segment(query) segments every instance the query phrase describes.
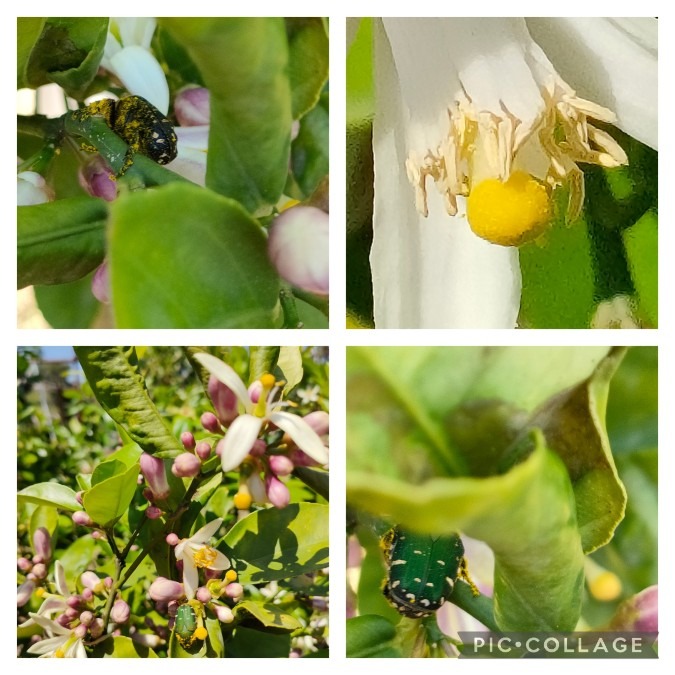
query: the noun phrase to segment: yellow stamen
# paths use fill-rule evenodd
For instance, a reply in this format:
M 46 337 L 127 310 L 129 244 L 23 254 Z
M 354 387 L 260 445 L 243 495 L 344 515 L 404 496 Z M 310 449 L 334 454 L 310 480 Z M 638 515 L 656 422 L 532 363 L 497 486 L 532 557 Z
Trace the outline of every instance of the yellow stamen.
M 35 594 L 40 598 L 45 594 L 45 589 L 41 587 L 40 587 L 35 590 Z
M 550 196 L 544 185 L 522 171 L 516 171 L 504 182 L 493 178 L 485 180 L 473 187 L 467 201 L 467 217 L 472 230 L 476 235 L 493 243 L 505 246 L 517 246 L 537 238 L 548 227 L 551 217 Z
M 260 377 L 260 381 L 263 386 L 263 388 L 267 391 L 271 390 L 275 383 L 275 377 L 271 374 L 267 373 Z
M 63 650 L 64 649 L 58 648 L 54 653 L 54 657 L 57 658 L 65 658 L 65 654 Z
M 212 548 L 208 546 L 204 546 L 197 551 L 194 556 L 194 562 L 196 567 L 209 568 L 215 561 L 217 557 L 217 552 Z
M 228 570 L 225 575 L 225 578 L 228 582 L 232 582 L 236 581 L 237 577 L 237 573 L 233 570 Z
M 204 640 L 207 636 L 208 633 L 205 627 L 201 626 L 194 631 L 193 636 L 195 638 L 200 640 Z
M 233 500 L 235 507 L 239 510 L 245 510 L 250 508 L 252 501 L 252 497 L 248 491 L 243 491 L 241 487 L 240 490 L 234 497 Z

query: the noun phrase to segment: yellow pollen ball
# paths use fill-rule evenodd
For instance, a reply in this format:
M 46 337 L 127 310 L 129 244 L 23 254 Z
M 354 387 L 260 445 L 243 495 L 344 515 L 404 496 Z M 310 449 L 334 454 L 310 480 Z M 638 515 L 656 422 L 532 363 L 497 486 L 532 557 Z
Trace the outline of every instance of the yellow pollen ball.
M 194 631 L 193 636 L 198 639 L 203 641 L 206 637 L 208 633 L 206 628 L 202 626 L 200 626 Z
M 239 510 L 246 510 L 250 508 L 252 501 L 251 495 L 247 493 L 243 492 L 238 492 L 233 498 L 234 506 Z
M 473 188 L 467 200 L 467 217 L 471 228 L 476 235 L 493 243 L 505 246 L 519 246 L 536 238 L 547 229 L 551 216 L 550 198 L 545 186 L 524 172 L 516 171 L 504 183 L 497 179 L 486 179 Z
M 225 575 L 225 578 L 228 582 L 232 582 L 236 581 L 237 577 L 237 573 L 233 570 L 228 570 Z
M 621 595 L 622 589 L 622 584 L 620 578 L 615 574 L 609 571 L 604 571 L 597 576 L 593 580 L 589 582 L 589 590 L 592 596 L 597 600 L 606 602 L 615 600 Z
M 270 389 L 274 386 L 275 382 L 275 377 L 271 374 L 268 373 L 261 376 L 260 381 L 265 389 Z

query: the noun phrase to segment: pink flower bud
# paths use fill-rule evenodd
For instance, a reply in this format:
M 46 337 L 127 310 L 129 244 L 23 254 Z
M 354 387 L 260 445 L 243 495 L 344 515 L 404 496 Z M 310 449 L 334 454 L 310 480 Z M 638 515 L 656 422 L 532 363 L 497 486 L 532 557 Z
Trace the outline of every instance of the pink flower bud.
M 266 478 L 266 490 L 268 499 L 276 508 L 283 508 L 289 504 L 290 500 L 290 494 L 288 489 L 285 484 L 280 481 L 277 477 L 272 474 L 268 474 Z
M 272 472 L 278 476 L 286 476 L 292 473 L 294 466 L 293 462 L 285 455 L 274 455 L 269 458 L 269 465 Z
M 29 572 L 32 568 L 33 564 L 30 560 L 24 557 L 17 558 L 17 565 L 18 569 L 25 573 Z
M 81 608 L 82 602 L 82 598 L 77 595 L 70 595 L 66 600 L 67 606 L 73 608 L 77 609 Z
M 81 594 L 82 599 L 86 602 L 88 602 L 92 600 L 94 596 L 94 594 L 92 590 L 88 588 L 83 589 L 83 590 Z
M 267 450 L 267 443 L 262 439 L 257 438 L 254 442 L 252 448 L 248 453 L 255 457 L 260 457 L 264 455 Z
M 151 585 L 149 589 L 149 594 L 152 600 L 163 602 L 167 602 L 180 599 L 184 594 L 183 584 L 178 582 L 167 579 L 163 577 L 158 577 Z
M 115 175 L 104 159 L 100 155 L 96 155 L 88 163 L 81 167 L 78 176 L 81 187 L 92 196 L 102 198 L 107 201 L 114 201 L 117 197 L 117 183 L 115 179 Z
M 73 629 L 73 633 L 75 637 L 79 639 L 83 639 L 86 635 L 88 630 L 87 626 L 83 624 L 80 624 Z
M 26 575 L 26 579 L 34 582 L 38 580 L 36 576 L 33 572 L 31 572 Z
M 175 458 L 171 470 L 174 475 L 179 478 L 191 478 L 196 476 L 199 474 L 201 466 L 199 459 L 194 454 L 185 452 L 179 455 Z
M 181 90 L 176 96 L 174 102 L 174 111 L 178 121 L 181 126 L 193 126 L 208 125 L 210 122 L 210 95 L 208 89 L 201 87 L 188 87 Z
M 78 609 L 70 607 L 66 608 L 63 614 L 70 621 L 78 617 L 80 613 Z
M 234 620 L 234 616 L 232 611 L 229 607 L 222 605 L 213 605 L 213 610 L 217 617 L 220 622 L 225 623 L 230 623 Z
M 80 580 L 85 589 L 89 589 L 93 592 L 100 592 L 103 588 L 103 584 L 101 579 L 92 571 L 86 571 L 81 575 Z M 84 598 L 84 592 L 83 595 Z
M 52 553 L 51 548 L 51 537 L 48 530 L 44 527 L 40 527 L 33 533 L 33 548 L 37 556 L 41 556 L 44 561 L 50 561 Z
M 47 567 L 43 562 L 38 564 L 34 565 L 32 571 L 36 578 L 41 580 L 46 578 L 48 572 Z
M 149 505 L 146 510 L 146 516 L 152 520 L 160 518 L 163 512 L 160 508 L 154 505 Z
M 69 627 L 69 625 L 71 621 L 71 619 L 64 614 L 59 615 L 61 616 L 56 617 L 55 622 L 56 620 L 56 623 L 64 627 Z
M 238 402 L 236 396 L 226 385 L 222 383 L 213 376 L 210 376 L 207 389 L 209 397 L 213 404 L 219 419 L 224 426 L 229 426 L 238 415 Z
M 88 514 L 84 511 L 77 511 L 72 514 L 71 518 L 74 524 L 88 527 L 94 524 L 92 520 Z
M 140 460 L 140 468 L 151 490 L 153 495 L 156 500 L 162 500 L 169 496 L 170 490 L 166 476 L 165 468 L 163 460 L 147 453 L 142 453 Z
M 169 533 L 166 537 L 165 542 L 171 546 L 176 546 L 180 541 L 180 539 L 177 534 L 173 533 Z
M 111 620 L 115 623 L 120 624 L 126 623 L 129 619 L 130 615 L 130 608 L 128 604 L 123 600 L 117 600 L 113 605 L 110 616 Z
M 75 497 L 76 501 L 81 505 L 83 504 L 83 500 L 82 499 L 83 495 L 83 491 L 78 491 L 77 493 L 76 491 Z
M 654 585 L 647 588 L 622 603 L 616 613 L 610 624 L 610 629 L 617 631 L 658 632 L 658 586 Z
M 194 436 L 191 432 L 187 431 L 182 433 L 180 438 L 182 444 L 186 450 L 193 450 L 196 444 Z
M 271 225 L 268 241 L 268 254 L 281 277 L 291 284 L 307 291 L 326 296 L 329 290 L 329 264 L 328 247 L 329 215 L 315 207 L 299 205 L 288 209 L 278 216 Z
M 204 604 L 208 603 L 211 599 L 211 594 L 206 587 L 199 587 L 196 592 L 196 599 Z
M 35 555 L 32 560 L 32 564 L 37 564 L 45 562 L 43 556 L 39 555 Z
M 195 452 L 201 461 L 206 461 L 210 457 L 211 453 L 211 446 L 209 442 L 205 441 L 201 441 L 196 445 Z
M 79 616 L 80 623 L 88 627 L 92 622 L 95 617 L 91 611 L 86 610 L 82 612 Z
M 228 584 L 225 590 L 225 595 L 233 600 L 237 601 L 243 596 L 244 590 L 242 585 L 236 581 L 232 583 Z
M 100 618 L 95 618 L 92 622 L 89 627 L 89 631 L 93 639 L 95 639 L 101 636 L 103 632 L 103 620 Z
M 200 421 L 204 429 L 212 433 L 220 433 L 221 431 L 220 424 L 218 419 L 215 414 L 210 412 L 206 412 L 201 415 Z
M 250 400 L 254 403 L 258 403 L 261 395 L 263 391 L 263 386 L 260 380 L 255 380 L 250 384 L 248 388 L 248 392 Z
M 303 420 L 321 437 L 325 436 L 329 434 L 329 415 L 326 411 L 318 410 L 310 413 L 304 416 Z
M 174 600 L 167 603 L 167 605 L 166 610 L 169 616 L 170 617 L 174 618 L 176 616 L 179 604 L 177 601 Z
M 25 605 L 30 599 L 35 588 L 35 585 L 33 581 L 28 580 L 23 583 L 17 588 L 17 607 L 21 607 Z
M 91 290 L 92 294 L 97 300 L 103 304 L 109 304 L 111 299 L 111 287 L 109 275 L 109 271 L 107 261 L 104 261 L 96 270 L 92 278 L 91 285 Z
M 104 578 L 104 583 L 105 587 L 109 589 L 112 588 L 113 584 L 113 580 L 112 577 L 108 576 Z

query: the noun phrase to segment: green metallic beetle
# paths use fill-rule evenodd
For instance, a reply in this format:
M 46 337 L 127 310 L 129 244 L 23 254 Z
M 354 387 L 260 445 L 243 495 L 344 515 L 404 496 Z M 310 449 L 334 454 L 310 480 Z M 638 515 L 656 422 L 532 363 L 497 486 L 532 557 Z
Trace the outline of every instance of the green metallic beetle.
M 176 637 L 183 648 L 189 649 L 197 638 L 202 640 L 206 637 L 207 632 L 203 624 L 203 605 L 196 600 L 190 600 L 178 606 L 175 619 L 174 632 Z
M 170 120 L 148 101 L 140 96 L 129 96 L 119 100 L 103 99 L 92 103 L 74 113 L 80 119 L 86 119 L 93 116 L 101 116 L 109 127 L 128 144 L 129 148 L 120 175 L 123 175 L 133 162 L 133 153 L 143 154 L 159 164 L 167 164 L 177 157 L 177 138 Z M 93 149 L 87 146 L 87 150 Z
M 469 584 L 475 596 L 479 591 L 468 576 L 463 544 L 458 534 L 443 536 L 421 535 L 399 527 L 395 527 L 388 531 L 381 540 L 388 570 L 383 589 L 383 593 L 393 607 L 402 615 L 411 618 L 420 618 L 431 614 L 440 608 L 452 593 L 457 579 L 462 579 Z

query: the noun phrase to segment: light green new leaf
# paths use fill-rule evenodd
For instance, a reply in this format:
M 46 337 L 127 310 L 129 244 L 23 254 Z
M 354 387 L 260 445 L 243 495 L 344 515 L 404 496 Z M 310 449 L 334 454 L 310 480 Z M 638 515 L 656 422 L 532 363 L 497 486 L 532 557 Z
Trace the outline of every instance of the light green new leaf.
M 288 72 L 288 41 L 283 18 L 184 18 L 160 19 L 161 23 L 186 49 L 200 71 L 206 87 L 210 89 L 211 103 L 208 157 L 206 185 L 216 192 L 239 201 L 251 213 L 268 214 L 281 195 L 287 177 L 292 118 L 291 111 L 291 91 Z
M 105 227 L 107 215 L 106 201 L 91 197 L 73 197 L 43 204 L 17 207 L 17 289 L 33 284 L 44 285 L 65 283 L 81 278 L 101 263 L 105 253 Z
M 623 231 L 622 235 L 631 275 L 637 294 L 641 308 L 647 316 L 651 325 L 656 328 L 658 324 L 658 216 L 655 211 L 649 210 L 633 225 Z
M 137 485 L 137 480 L 140 469 L 139 464 L 135 464 L 121 473 L 117 473 L 106 479 L 93 485 L 91 489 L 85 492 L 83 496 L 83 504 L 84 508 L 93 521 L 102 526 L 109 525 L 119 518 L 128 508 L 133 498 Z M 111 463 L 124 467 L 120 461 Z
M 95 647 L 94 655 L 103 658 L 158 658 L 156 653 L 151 649 L 133 641 L 130 637 L 118 636 L 110 640 L 106 640 Z
M 396 638 L 396 631 L 394 625 L 382 617 L 375 615 L 364 615 L 347 620 L 346 632 L 347 658 L 400 658 L 400 652 L 394 647 L 393 643 Z
M 277 363 L 283 374 L 285 382 L 283 390 L 284 396 L 302 381 L 303 371 L 302 358 L 299 347 L 291 347 L 285 346 L 280 348 L 279 357 Z
M 541 433 L 534 436 L 535 448 L 528 458 L 503 475 L 484 478 L 435 478 L 417 487 L 393 478 L 360 472 L 349 472 L 347 479 L 349 503 L 373 513 L 384 514 L 393 521 L 422 532 L 445 534 L 460 531 L 489 544 L 495 553 L 494 614 L 501 630 L 573 630 L 579 617 L 583 584 L 583 554 L 576 524 L 574 496 L 567 472 L 560 459 L 546 447 Z
M 70 487 L 51 482 L 45 482 L 28 486 L 19 492 L 17 496 L 19 501 L 60 508 L 70 511 L 74 511 L 81 510 L 81 504 L 76 500 L 75 493 Z
M 222 541 L 230 549 L 240 583 L 261 583 L 300 575 L 318 570 L 328 565 L 328 507 L 320 504 L 302 503 L 290 505 L 282 509 L 273 508 L 254 512 L 237 522 Z
M 233 611 L 234 615 L 240 620 L 243 620 L 247 614 L 251 615 L 264 626 L 269 629 L 274 629 L 277 631 L 290 632 L 301 627 L 300 622 L 294 617 L 284 612 L 278 607 L 272 604 L 262 603 L 251 600 L 245 600 L 236 604 Z
M 112 347 L 76 347 L 75 351 L 94 394 L 101 405 L 110 415 L 142 449 L 151 454 L 160 451 L 182 450 L 180 444 L 160 415 L 147 393 L 142 375 L 140 374 L 136 354 L 134 348 Z
M 193 185 L 173 183 L 151 191 L 130 194 L 112 203 L 109 251 L 109 264 L 116 321 L 120 328 L 274 328 L 278 301 L 279 279 L 268 258 L 266 239 L 259 225 L 235 202 Z

